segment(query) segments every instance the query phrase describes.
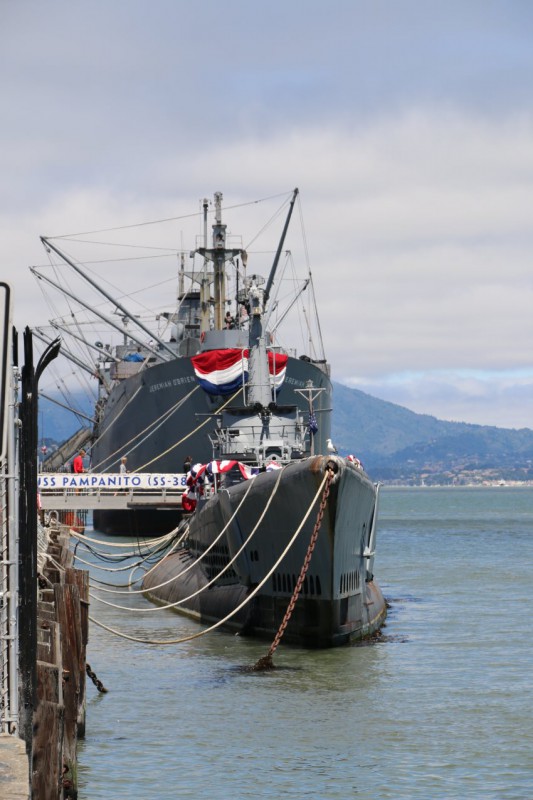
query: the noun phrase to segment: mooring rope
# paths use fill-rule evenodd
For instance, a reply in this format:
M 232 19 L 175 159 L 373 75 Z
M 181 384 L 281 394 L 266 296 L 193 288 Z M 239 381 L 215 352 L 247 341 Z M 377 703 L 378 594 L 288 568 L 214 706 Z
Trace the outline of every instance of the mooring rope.
M 101 545 L 105 545 L 109 547 L 120 548 L 135 546 L 133 542 L 112 542 L 91 537 L 85 534 L 80 534 L 71 529 L 71 534 L 74 538 L 78 539 L 80 543 L 90 542 Z M 179 524 L 168 533 L 156 538 L 145 540 L 146 544 L 142 546 L 146 546 L 160 543 L 171 538 L 179 530 Z M 121 559 L 125 554 L 121 553 L 120 555 Z M 132 555 L 136 555 L 138 553 L 133 552 Z
M 318 499 L 322 493 L 327 480 L 327 475 L 325 474 L 312 501 L 301 522 L 284 550 L 260 583 L 256 586 L 244 600 L 224 618 L 211 626 L 203 630 L 187 636 L 169 640 L 143 639 L 124 633 L 108 626 L 89 615 L 90 621 L 97 626 L 111 633 L 127 640 L 143 644 L 164 645 L 180 644 L 203 636 L 222 626 L 252 600 L 270 578 L 287 554 L 299 535 Z
M 130 571 L 130 580 L 126 583 L 116 584 L 97 579 L 92 574 L 90 577 L 90 584 L 94 589 L 94 583 L 98 584 L 97 588 L 99 591 L 129 595 L 139 593 L 135 590 L 129 590 L 125 592 L 117 592 L 118 589 L 127 589 L 138 583 L 140 579 L 132 580 L 132 576 L 136 570 L 141 568 L 149 563 L 167 548 L 166 547 L 146 555 L 146 557 L 137 562 L 131 563 L 115 570 L 109 569 L 106 571 Z M 150 568 L 144 574 L 149 574 L 155 566 L 163 560 L 180 546 L 188 533 L 188 527 L 172 544 L 169 551 Z M 106 568 L 98 566 L 91 562 L 83 561 L 87 565 L 96 567 L 101 570 L 106 570 Z M 103 587 L 111 587 L 108 589 Z
M 75 556 L 76 561 L 87 566 L 92 567 L 101 571 L 112 573 L 120 572 L 130 570 L 136 565 L 141 564 L 145 562 L 145 558 L 140 559 L 136 564 L 129 563 L 120 567 L 106 567 L 102 565 L 89 560 L 85 559 L 78 555 Z M 92 580 L 97 580 L 95 579 L 91 577 Z
M 134 582 L 132 579 L 134 572 L 138 569 L 145 567 L 151 560 L 156 559 L 155 564 L 145 573 L 147 574 L 160 562 L 159 555 L 167 549 L 168 545 L 165 544 L 151 552 L 147 553 L 144 558 L 137 562 L 126 564 L 119 568 L 106 568 L 95 563 L 79 559 L 85 564 L 100 570 L 109 571 L 121 571 L 130 570 L 130 580 L 126 583 L 112 583 L 98 579 L 91 575 L 90 578 L 91 585 L 95 583 L 100 585 L 96 588 L 106 591 L 100 587 L 106 586 L 111 587 L 115 590 L 119 588 L 126 589 L 138 583 L 138 578 Z M 188 523 L 184 531 L 175 540 L 172 544 L 169 551 L 163 556 L 165 558 L 178 547 L 179 547 L 188 533 Z
M 187 521 L 183 532 L 179 538 L 174 542 L 167 553 L 145 573 L 145 577 L 151 573 L 159 564 L 172 554 L 188 535 L 190 528 L 190 523 Z
M 172 603 L 145 608 L 135 609 L 136 612 L 145 613 L 173 608 L 181 605 L 206 590 L 218 580 L 231 567 L 242 552 L 252 539 L 263 520 L 272 502 L 280 484 L 282 470 L 279 470 L 276 482 L 263 511 L 251 532 L 241 546 L 230 560 L 220 571 L 220 572 L 205 585 L 186 597 Z M 198 563 L 201 559 L 200 558 L 187 566 L 184 570 L 163 583 L 154 587 L 148 589 L 140 590 L 142 594 L 150 593 L 176 580 L 187 571 Z M 131 610 L 131 607 L 125 607 L 106 601 L 90 592 L 90 596 L 94 599 L 106 605 L 122 610 Z M 243 502 L 242 500 L 232 517 L 233 518 L 238 511 Z M 159 565 L 154 565 L 153 569 Z M 224 531 L 228 526 L 226 524 Z M 221 537 L 218 535 L 217 540 Z
M 153 589 L 158 589 L 172 582 L 194 567 L 199 561 L 203 560 L 216 545 L 222 537 L 243 505 L 253 485 L 253 481 L 251 479 L 244 495 L 236 509 L 226 524 L 216 537 L 201 555 L 198 559 L 185 567 L 181 572 L 158 585 L 153 587 Z M 118 595 L 125 594 L 131 595 L 137 593 L 143 595 L 145 590 L 133 590 L 126 592 L 100 589 L 105 592 Z M 158 565 L 156 564 L 152 569 Z
M 83 558 L 76 550 L 75 555 L 75 560 L 86 565 L 93 566 L 97 569 L 113 572 L 114 571 L 122 571 L 128 568 L 128 564 L 120 567 L 105 567 L 97 562 L 99 561 L 114 564 L 128 562 L 131 568 L 131 559 L 136 557 L 141 559 L 148 558 L 152 555 L 162 551 L 171 543 L 170 542 L 160 544 L 154 548 L 120 554 L 115 554 L 99 550 L 88 545 L 85 545 L 86 550 L 97 560 L 89 561 Z
M 138 554 L 140 557 L 138 561 L 132 563 L 129 557 L 120 559 L 125 560 L 129 562 L 119 567 L 113 567 L 105 566 L 94 561 L 90 561 L 83 558 L 77 553 L 75 556 L 76 561 L 80 563 L 101 571 L 112 573 L 130 571 L 134 568 L 143 564 L 150 559 L 154 558 L 160 553 L 164 553 L 169 544 L 165 544 L 143 554 Z M 110 559 L 97 551 L 88 550 L 97 558 L 108 560 Z M 184 539 L 184 533 L 171 545 L 174 547 L 177 541 L 179 543 Z M 92 581 L 97 579 L 91 576 Z M 108 584 L 113 586 L 116 584 Z

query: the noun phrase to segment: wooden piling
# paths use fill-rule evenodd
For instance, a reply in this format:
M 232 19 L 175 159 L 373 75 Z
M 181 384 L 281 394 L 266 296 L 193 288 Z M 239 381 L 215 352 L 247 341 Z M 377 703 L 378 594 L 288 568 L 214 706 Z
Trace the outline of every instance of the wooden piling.
M 33 719 L 32 782 L 33 797 L 43 800 L 65 800 L 77 797 L 77 768 L 76 753 L 78 739 L 84 735 L 85 727 L 86 648 L 88 637 L 88 571 L 73 569 L 73 555 L 69 548 L 69 535 L 67 529 L 48 529 L 47 559 L 39 577 L 39 589 L 37 607 L 37 698 Z

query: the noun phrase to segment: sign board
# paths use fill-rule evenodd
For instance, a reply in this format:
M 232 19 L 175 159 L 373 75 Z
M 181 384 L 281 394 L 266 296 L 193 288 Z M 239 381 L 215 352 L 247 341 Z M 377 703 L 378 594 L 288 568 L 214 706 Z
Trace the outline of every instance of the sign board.
M 10 369 L 12 360 L 11 341 L 11 332 L 12 328 L 11 319 L 11 289 L 9 285 L 0 281 L 0 348 L 2 363 L 1 362 L 0 391 L 0 435 L 1 439 L 0 446 L 0 460 L 4 460 L 6 455 L 7 443 L 8 408 L 10 399 L 9 395 L 10 385 Z
M 186 491 L 186 473 L 130 473 L 126 474 L 112 473 L 92 473 L 88 472 L 83 474 L 61 473 L 40 473 L 38 477 L 38 485 L 39 491 L 54 490 L 78 489 L 108 491 L 127 490 L 137 490 L 141 489 L 159 493 L 166 491 Z

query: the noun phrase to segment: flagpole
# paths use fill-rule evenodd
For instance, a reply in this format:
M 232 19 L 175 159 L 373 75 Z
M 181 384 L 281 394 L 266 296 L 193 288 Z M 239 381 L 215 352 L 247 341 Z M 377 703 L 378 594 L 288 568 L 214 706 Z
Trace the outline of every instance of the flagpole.
M 312 381 L 308 380 L 305 389 L 294 389 L 297 393 L 304 397 L 307 397 L 309 410 L 309 414 L 308 427 L 310 439 L 310 455 L 314 457 L 314 435 L 318 430 L 317 424 L 315 419 L 313 402 L 321 393 L 325 391 L 325 388 L 321 387 L 314 387 Z

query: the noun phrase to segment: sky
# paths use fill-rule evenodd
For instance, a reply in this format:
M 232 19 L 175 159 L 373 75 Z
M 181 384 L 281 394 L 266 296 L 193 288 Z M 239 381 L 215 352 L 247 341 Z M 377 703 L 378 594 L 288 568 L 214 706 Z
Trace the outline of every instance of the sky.
M 45 323 L 50 315 L 28 266 L 44 263 L 40 235 L 82 231 L 178 215 L 219 190 L 228 205 L 300 189 L 309 252 L 326 350 L 335 380 L 378 397 L 442 419 L 518 428 L 533 426 L 533 4 L 525 0 L 328 0 L 272 0 L 267 4 L 238 0 L 113 0 L 0 0 L 0 277 L 13 287 L 16 328 Z

